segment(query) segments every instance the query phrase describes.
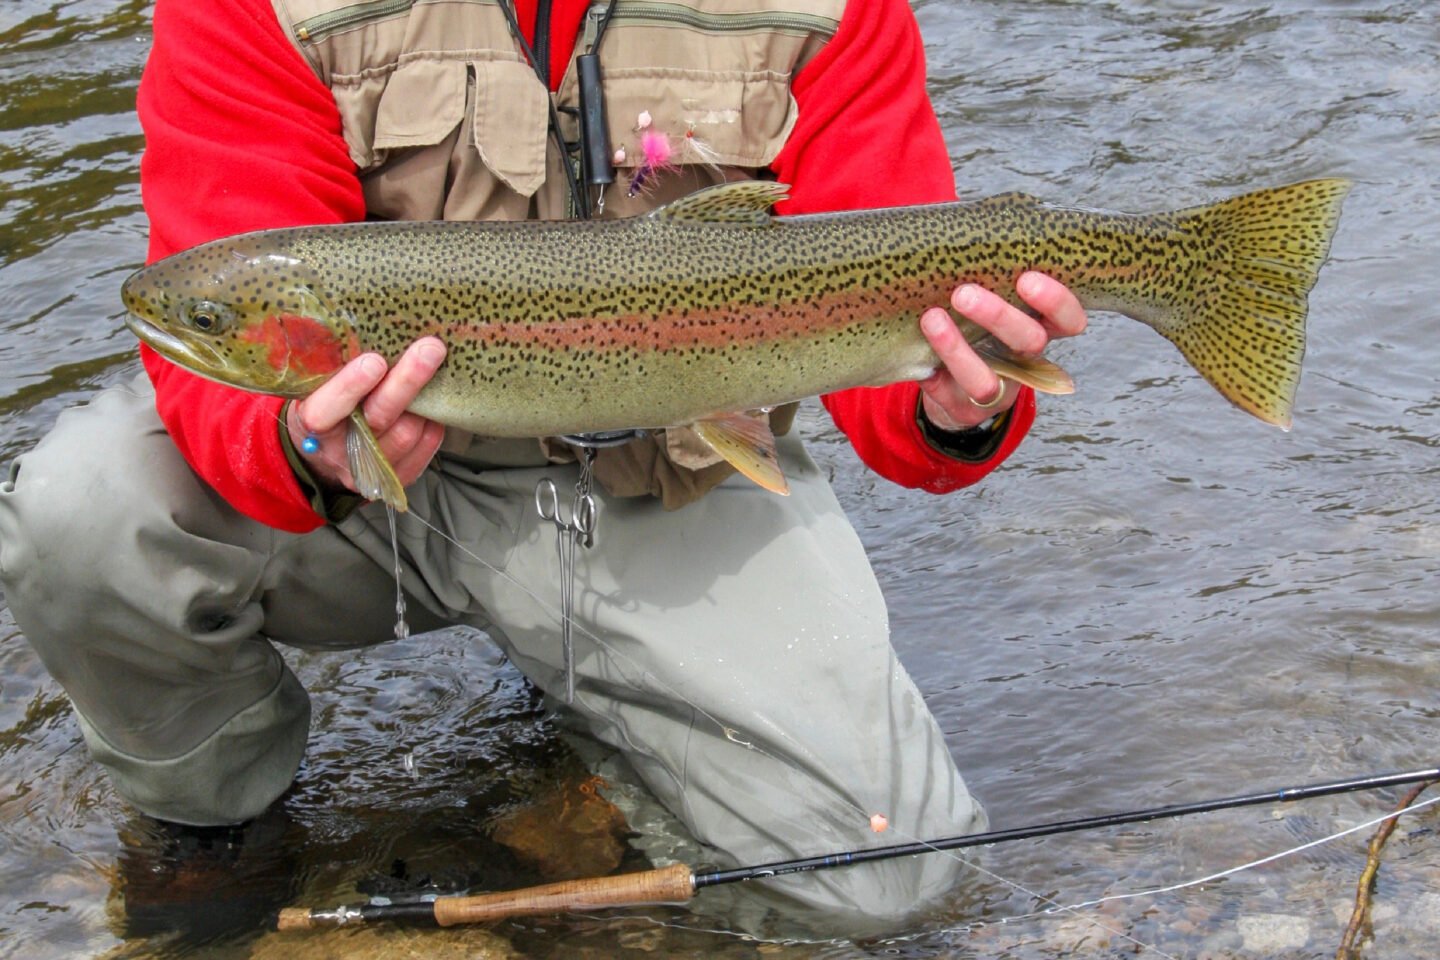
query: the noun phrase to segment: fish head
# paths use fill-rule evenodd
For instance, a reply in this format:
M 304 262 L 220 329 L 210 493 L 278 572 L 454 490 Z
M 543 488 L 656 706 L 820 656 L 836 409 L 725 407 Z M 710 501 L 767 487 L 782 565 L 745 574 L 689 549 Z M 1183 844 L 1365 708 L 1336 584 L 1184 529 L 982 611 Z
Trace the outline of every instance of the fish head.
M 282 241 L 287 231 L 270 231 L 214 241 L 168 257 L 136 272 L 122 285 L 122 299 L 128 311 L 127 326 L 137 337 L 167 359 L 205 377 L 250 391 L 293 397 L 306 396 L 361 351 L 352 316 L 330 303 L 314 270 Z

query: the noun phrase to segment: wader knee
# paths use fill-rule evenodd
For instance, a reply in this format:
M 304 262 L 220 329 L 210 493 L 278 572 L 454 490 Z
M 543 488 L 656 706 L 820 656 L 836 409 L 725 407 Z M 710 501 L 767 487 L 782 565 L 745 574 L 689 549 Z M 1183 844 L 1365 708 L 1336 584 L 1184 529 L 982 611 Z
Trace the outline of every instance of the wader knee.
M 308 735 L 309 700 L 276 651 L 258 634 L 265 618 L 259 602 L 261 578 L 277 535 L 228 509 L 189 469 L 160 425 L 144 378 L 128 386 L 107 390 L 87 406 L 64 413 L 51 434 L 14 464 L 0 490 L 0 574 L 13 615 L 46 666 L 71 698 L 93 756 L 110 769 L 117 791 L 154 817 L 194 824 L 235 822 L 255 815 L 289 785 Z

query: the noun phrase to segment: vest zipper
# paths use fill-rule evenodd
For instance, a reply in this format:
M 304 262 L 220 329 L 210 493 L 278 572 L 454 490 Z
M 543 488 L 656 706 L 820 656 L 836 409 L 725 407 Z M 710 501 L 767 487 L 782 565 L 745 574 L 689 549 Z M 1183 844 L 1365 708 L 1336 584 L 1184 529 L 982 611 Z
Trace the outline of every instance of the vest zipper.
M 815 33 L 831 37 L 836 31 L 839 23 L 833 18 L 795 12 L 703 13 L 678 4 L 645 0 L 619 0 L 613 19 L 674 24 L 712 32 L 730 32 L 766 29 L 791 32 Z M 294 26 L 295 37 L 302 43 L 316 42 L 335 32 L 367 22 L 406 13 L 417 0 L 364 0 L 358 3 L 302 20 Z M 550 36 L 550 0 L 540 0 L 537 19 L 535 52 L 548 79 Z
M 824 16 L 794 12 L 706 13 L 677 4 L 647 0 L 620 0 L 612 17 L 616 20 L 655 22 L 685 26 L 709 32 L 730 32 L 760 30 L 812 33 L 830 36 L 838 30 L 838 21 Z
M 538 0 L 535 20 L 533 50 L 536 60 L 535 69 L 548 92 L 550 85 L 550 58 L 552 5 L 551 0 Z
M 317 42 L 330 34 L 355 25 L 404 13 L 412 7 L 416 0 L 365 0 L 365 1 L 313 16 L 294 25 L 295 36 L 302 42 Z

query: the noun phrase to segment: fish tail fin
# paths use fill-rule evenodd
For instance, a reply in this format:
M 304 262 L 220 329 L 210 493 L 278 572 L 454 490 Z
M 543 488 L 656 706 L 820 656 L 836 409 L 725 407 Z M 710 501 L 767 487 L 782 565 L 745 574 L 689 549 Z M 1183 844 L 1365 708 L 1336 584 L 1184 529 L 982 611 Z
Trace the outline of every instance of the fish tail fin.
M 385 457 L 378 442 L 362 413 L 357 410 L 351 416 L 346 438 L 346 448 L 348 465 L 357 491 L 368 500 L 381 500 L 400 512 L 407 512 L 408 503 L 404 488 L 390 463 Z
M 1318 179 L 1241 195 L 1212 205 L 1186 209 L 1172 215 L 1189 246 L 1198 241 L 1203 251 L 1192 263 L 1185 286 L 1169 306 L 1144 320 L 1179 348 L 1190 363 L 1230 402 L 1263 420 L 1289 430 L 1305 343 L 1307 297 L 1327 256 L 1343 200 L 1351 184 L 1345 179 Z

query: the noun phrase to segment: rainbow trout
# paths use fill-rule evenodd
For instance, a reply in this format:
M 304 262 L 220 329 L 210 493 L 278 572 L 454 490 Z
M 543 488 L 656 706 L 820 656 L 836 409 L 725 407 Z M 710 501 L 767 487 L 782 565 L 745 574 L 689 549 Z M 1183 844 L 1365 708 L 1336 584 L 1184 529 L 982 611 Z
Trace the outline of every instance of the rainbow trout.
M 919 330 L 918 316 L 962 282 L 977 282 L 1015 302 L 1014 281 L 1023 270 L 1040 270 L 1067 284 L 1089 310 L 1119 311 L 1164 335 L 1233 405 L 1288 429 L 1304 346 L 1307 296 L 1325 259 L 1348 182 L 1329 178 L 1258 191 L 1207 206 L 1143 216 L 1060 209 L 1016 193 L 970 202 L 779 218 L 768 215 L 787 187 L 763 181 L 712 187 L 637 218 L 604 221 L 359 223 L 271 230 L 218 240 L 171 256 L 130 276 L 122 291 L 131 330 L 165 357 L 197 373 L 248 390 L 291 397 L 306 396 L 353 356 L 374 349 L 393 362 L 411 341 L 432 333 L 448 343 L 448 359 L 411 407 L 418 414 L 483 435 L 512 438 L 688 425 L 743 473 L 770 489 L 785 490 L 765 420 L 744 413 L 844 388 L 926 377 L 938 362 Z M 1014 355 L 976 325 L 964 323 L 965 335 L 998 374 L 1054 394 L 1073 390 L 1069 376 L 1045 359 Z M 361 417 L 352 419 L 352 473 L 366 478 L 360 491 L 404 509 L 404 494 Z

